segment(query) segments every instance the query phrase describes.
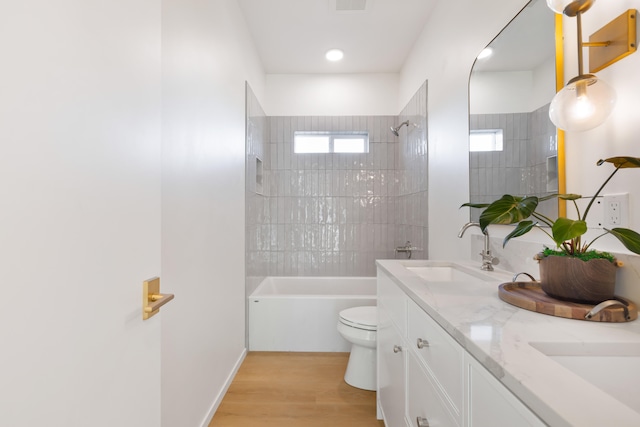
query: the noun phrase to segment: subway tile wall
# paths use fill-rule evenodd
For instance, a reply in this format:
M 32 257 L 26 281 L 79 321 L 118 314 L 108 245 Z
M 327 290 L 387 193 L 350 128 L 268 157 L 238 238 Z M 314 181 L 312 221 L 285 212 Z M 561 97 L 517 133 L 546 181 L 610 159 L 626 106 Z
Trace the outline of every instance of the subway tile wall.
M 403 111 L 403 118 L 396 116 L 304 116 L 266 117 L 252 93 L 247 98 L 247 171 L 246 248 L 248 293 L 263 276 L 375 276 L 375 259 L 395 258 L 395 248 L 410 239 L 413 246 L 426 249 L 427 179 L 426 120 L 426 83 Z M 365 154 L 297 154 L 293 152 L 293 132 L 298 131 L 369 131 L 369 152 Z M 256 157 L 262 158 L 263 178 L 262 195 L 256 185 Z M 403 127 L 398 138 L 389 129 L 405 119 L 412 121 L 412 127 Z M 413 253 L 415 258 L 427 258 L 426 250 Z
M 556 130 L 548 116 L 549 104 L 529 113 L 497 114 L 475 114 L 470 116 L 470 130 L 485 129 L 503 129 L 503 152 L 470 152 L 470 201 L 476 203 L 486 203 L 498 199 L 504 194 L 545 196 L 557 192 L 557 176 L 550 176 L 551 170 L 547 169 L 548 158 L 557 156 L 557 143 Z M 539 211 L 548 216 L 557 216 L 557 200 L 549 200 L 540 204 Z M 471 221 L 477 221 L 480 213 L 480 209 L 471 209 Z
M 267 176 L 269 198 L 264 207 L 265 225 L 257 230 L 260 250 L 270 253 L 269 275 L 334 276 L 375 276 L 375 259 L 392 257 L 394 253 L 395 198 L 398 178 L 395 170 L 396 144 L 389 129 L 395 122 L 395 116 L 342 116 L 294 117 L 269 117 L 270 130 L 269 143 L 270 161 Z M 294 131 L 369 131 L 369 152 L 365 154 L 297 154 L 293 152 L 293 135 Z

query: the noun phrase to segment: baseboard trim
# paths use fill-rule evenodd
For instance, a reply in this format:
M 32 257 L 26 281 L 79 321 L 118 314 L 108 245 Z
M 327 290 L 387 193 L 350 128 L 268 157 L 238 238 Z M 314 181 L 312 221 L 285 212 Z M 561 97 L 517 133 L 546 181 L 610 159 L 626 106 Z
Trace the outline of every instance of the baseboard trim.
M 200 427 L 208 427 L 214 415 L 221 403 L 224 397 L 237 373 L 245 358 L 248 350 L 244 348 L 239 357 L 237 361 L 227 379 L 224 386 L 216 397 L 207 415 L 203 421 Z

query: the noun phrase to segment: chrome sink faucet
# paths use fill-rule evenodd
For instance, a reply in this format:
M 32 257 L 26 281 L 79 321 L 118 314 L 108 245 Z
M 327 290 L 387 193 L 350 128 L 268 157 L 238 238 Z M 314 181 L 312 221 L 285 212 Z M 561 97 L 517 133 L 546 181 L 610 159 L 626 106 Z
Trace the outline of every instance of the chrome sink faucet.
M 493 265 L 499 265 L 499 260 L 497 257 L 493 257 L 490 250 L 490 243 L 488 230 L 482 230 L 484 237 L 484 249 L 480 253 L 483 263 L 480 269 L 487 271 L 494 271 Z M 479 223 L 473 222 L 469 222 L 463 225 L 458 234 L 458 238 L 462 238 L 466 230 L 471 227 L 474 226 L 481 228 Z

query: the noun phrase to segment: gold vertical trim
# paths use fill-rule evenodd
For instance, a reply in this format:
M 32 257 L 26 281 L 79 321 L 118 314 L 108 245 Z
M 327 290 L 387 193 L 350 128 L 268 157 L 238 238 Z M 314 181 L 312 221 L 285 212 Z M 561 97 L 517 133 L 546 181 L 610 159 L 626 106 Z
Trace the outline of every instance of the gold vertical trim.
M 563 14 L 555 14 L 555 47 L 556 81 L 556 93 L 564 88 L 564 48 L 563 25 Z M 557 157 L 558 179 L 558 193 L 562 194 L 566 194 L 566 180 L 565 133 L 562 129 L 557 129 Z M 560 217 L 566 216 L 566 201 L 558 198 L 558 213 Z

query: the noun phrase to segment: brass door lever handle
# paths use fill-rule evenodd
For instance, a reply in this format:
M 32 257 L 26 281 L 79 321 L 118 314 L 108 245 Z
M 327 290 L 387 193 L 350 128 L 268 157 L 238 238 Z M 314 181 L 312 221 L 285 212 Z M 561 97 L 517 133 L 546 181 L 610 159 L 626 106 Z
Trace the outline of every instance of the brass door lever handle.
M 164 294 L 160 293 L 160 278 L 157 277 L 150 279 L 143 282 L 143 311 L 142 309 L 143 320 L 146 320 L 158 313 L 160 308 L 174 298 L 174 294 Z

